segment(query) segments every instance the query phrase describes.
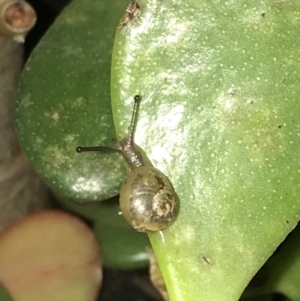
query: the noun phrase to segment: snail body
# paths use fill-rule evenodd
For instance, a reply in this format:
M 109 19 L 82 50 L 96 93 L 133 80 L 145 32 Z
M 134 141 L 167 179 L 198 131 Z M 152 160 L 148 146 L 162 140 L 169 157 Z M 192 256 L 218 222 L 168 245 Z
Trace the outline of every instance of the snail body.
M 140 153 L 136 148 L 134 142 L 134 130 L 136 125 L 138 108 L 141 98 L 138 94 L 134 98 L 135 102 L 128 137 L 116 142 L 109 146 L 81 147 L 77 147 L 77 152 L 90 151 L 95 151 L 112 150 L 120 152 L 131 168 L 131 171 L 122 185 L 120 192 L 120 208 L 125 219 L 139 232 L 155 232 L 163 230 L 171 225 L 175 221 L 178 211 L 178 204 L 174 190 L 168 178 L 161 172 L 157 169 L 151 166 L 145 165 L 142 157 Z

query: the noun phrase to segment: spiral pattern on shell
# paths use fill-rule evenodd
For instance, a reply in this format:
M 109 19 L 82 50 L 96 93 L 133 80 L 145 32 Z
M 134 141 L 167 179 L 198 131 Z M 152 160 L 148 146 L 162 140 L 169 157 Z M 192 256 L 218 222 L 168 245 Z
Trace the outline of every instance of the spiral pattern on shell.
M 170 182 L 164 174 L 155 168 L 148 166 L 141 166 L 133 169 L 121 187 L 120 196 L 120 203 L 121 209 L 126 220 L 137 230 L 141 232 L 154 232 L 162 230 L 171 225 L 176 217 L 178 209 L 178 205 L 174 191 Z

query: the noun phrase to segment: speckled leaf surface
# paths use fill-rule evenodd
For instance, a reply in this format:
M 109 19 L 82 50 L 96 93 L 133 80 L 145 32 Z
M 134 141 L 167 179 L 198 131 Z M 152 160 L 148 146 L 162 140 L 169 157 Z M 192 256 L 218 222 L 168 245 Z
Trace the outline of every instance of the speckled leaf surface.
M 111 110 L 110 93 L 110 77 L 111 53 L 115 31 L 120 18 L 125 10 L 129 0 L 101 1 L 74 0 L 59 17 L 35 50 L 25 68 L 19 89 L 16 118 L 17 130 L 23 148 L 37 171 L 55 191 L 80 203 L 102 200 L 118 193 L 122 181 L 126 173 L 123 160 L 119 154 L 109 153 L 98 153 L 78 154 L 75 150 L 78 145 L 96 145 L 109 143 L 115 136 Z
M 142 94 L 142 100 L 136 132 L 136 142 L 145 152 L 153 164 L 168 176 L 173 184 L 180 201 L 180 211 L 176 222 L 166 231 L 149 235 L 156 254 L 172 301 L 204 300 L 209 301 L 237 301 L 243 290 L 254 275 L 299 220 L 300 204 L 300 161 L 299 154 L 300 140 L 300 96 L 300 49 L 298 41 L 300 33 L 300 5 L 297 0 L 285 1 L 262 0 L 248 1 L 140 0 L 140 15 L 133 18 L 118 31 L 113 49 L 112 94 L 114 117 L 119 137 L 125 137 L 130 119 L 134 94 Z

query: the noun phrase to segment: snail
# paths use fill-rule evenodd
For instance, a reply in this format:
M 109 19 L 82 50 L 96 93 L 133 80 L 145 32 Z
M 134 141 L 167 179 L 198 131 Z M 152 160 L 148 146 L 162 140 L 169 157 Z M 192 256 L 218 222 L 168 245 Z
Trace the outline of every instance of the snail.
M 122 185 L 120 192 L 120 207 L 124 217 L 138 232 L 156 232 L 164 229 L 171 225 L 176 218 L 178 210 L 178 204 L 175 192 L 168 178 L 161 172 L 157 169 L 151 166 L 145 165 L 144 161 L 134 142 L 134 133 L 137 121 L 138 110 L 141 99 L 140 95 L 134 96 L 134 106 L 128 136 L 119 141 L 115 141 L 109 146 L 100 146 L 84 147 L 78 146 L 76 150 L 79 153 L 86 151 L 95 151 L 112 150 L 120 152 L 131 168 L 131 171 Z

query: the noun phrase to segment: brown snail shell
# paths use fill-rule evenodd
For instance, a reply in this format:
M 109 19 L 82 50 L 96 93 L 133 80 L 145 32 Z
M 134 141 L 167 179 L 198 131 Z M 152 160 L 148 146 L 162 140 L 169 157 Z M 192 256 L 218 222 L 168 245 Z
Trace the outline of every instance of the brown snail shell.
M 123 184 L 120 191 L 120 206 L 125 219 L 137 230 L 141 232 L 154 232 L 162 230 L 171 225 L 175 219 L 178 210 L 176 196 L 171 184 L 164 174 L 155 168 L 150 166 L 141 166 L 135 168 L 132 170 Z

